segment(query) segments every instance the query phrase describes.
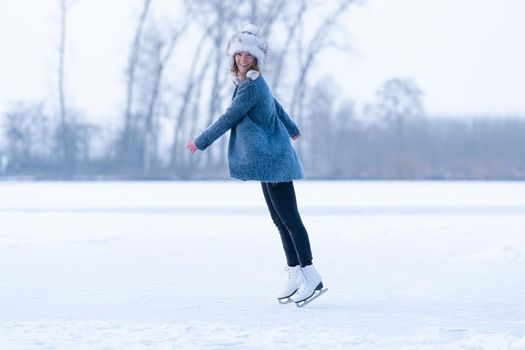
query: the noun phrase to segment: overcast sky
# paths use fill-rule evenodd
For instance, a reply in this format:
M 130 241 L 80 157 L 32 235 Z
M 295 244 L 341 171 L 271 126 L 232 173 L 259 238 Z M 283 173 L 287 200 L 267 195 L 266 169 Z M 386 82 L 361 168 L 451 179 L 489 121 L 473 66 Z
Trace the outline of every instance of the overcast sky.
M 525 0 L 367 0 L 364 5 L 355 7 L 349 13 L 345 22 L 352 36 L 354 51 L 343 55 L 333 52 L 322 57 L 315 69 L 315 76 L 333 74 L 344 95 L 361 103 L 371 100 L 374 93 L 386 79 L 394 77 L 412 77 L 425 93 L 424 103 L 429 114 L 514 113 L 525 113 Z M 73 104 L 92 117 L 104 120 L 119 112 L 123 102 L 123 72 L 133 29 L 141 0 L 80 0 L 70 13 L 70 38 L 67 56 L 69 64 L 67 87 Z M 1 0 L 0 5 L 0 113 L 4 112 L 9 103 L 24 100 L 52 99 L 55 95 L 58 34 L 58 0 Z

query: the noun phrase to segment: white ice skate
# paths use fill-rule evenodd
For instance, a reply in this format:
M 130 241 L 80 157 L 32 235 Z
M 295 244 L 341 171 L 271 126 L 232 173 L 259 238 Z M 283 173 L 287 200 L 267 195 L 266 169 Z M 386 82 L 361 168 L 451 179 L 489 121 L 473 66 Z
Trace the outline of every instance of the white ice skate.
M 277 298 L 280 304 L 284 304 L 292 302 L 291 296 L 298 290 L 302 282 L 301 277 L 301 269 L 299 265 L 293 267 L 287 266 L 285 269 L 288 275 L 288 280 L 287 278 L 286 284 L 282 291 L 278 294 Z
M 308 266 L 301 268 L 301 274 L 300 278 L 302 282 L 297 292 L 292 296 L 292 300 L 295 302 L 298 307 L 302 307 L 306 305 L 327 291 L 327 288 L 323 289 L 323 285 L 320 274 L 317 271 L 313 265 L 308 265 Z

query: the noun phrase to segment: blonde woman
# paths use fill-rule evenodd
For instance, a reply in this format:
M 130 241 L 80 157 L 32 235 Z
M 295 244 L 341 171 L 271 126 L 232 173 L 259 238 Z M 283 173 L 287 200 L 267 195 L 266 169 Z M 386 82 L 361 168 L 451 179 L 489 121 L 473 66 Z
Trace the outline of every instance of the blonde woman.
M 186 146 L 192 154 L 198 150 L 203 151 L 228 130 L 231 130 L 228 151 L 230 176 L 237 179 L 260 181 L 263 193 L 272 219 L 279 231 L 287 262 L 288 279 L 283 289 L 277 296 L 280 303 L 294 302 L 299 306 L 303 306 L 324 292 L 321 277 L 312 263 L 312 254 L 308 234 L 302 222 L 297 206 L 293 180 L 304 178 L 302 165 L 291 143 L 290 138 L 296 140 L 300 135 L 299 129 L 272 94 L 261 73 L 266 59 L 267 47 L 266 41 L 260 36 L 258 28 L 250 24 L 234 34 L 228 44 L 231 70 L 234 76 L 235 89 L 231 105 L 222 116 Z

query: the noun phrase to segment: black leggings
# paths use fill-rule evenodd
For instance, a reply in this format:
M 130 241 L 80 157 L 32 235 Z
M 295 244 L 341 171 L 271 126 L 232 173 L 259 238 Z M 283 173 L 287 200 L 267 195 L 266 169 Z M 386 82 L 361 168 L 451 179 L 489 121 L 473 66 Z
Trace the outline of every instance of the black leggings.
M 272 220 L 277 227 L 280 234 L 287 261 L 288 266 L 293 266 L 300 265 L 304 267 L 312 263 L 312 254 L 308 234 L 302 222 L 297 205 L 293 182 L 289 182 L 271 183 L 261 182 L 263 192 Z

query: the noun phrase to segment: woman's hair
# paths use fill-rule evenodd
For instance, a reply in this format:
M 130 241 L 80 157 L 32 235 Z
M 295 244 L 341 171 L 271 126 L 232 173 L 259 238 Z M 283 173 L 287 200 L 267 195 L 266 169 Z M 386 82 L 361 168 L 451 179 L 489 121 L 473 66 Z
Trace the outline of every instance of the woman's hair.
M 255 56 L 252 55 L 254 59 L 254 60 L 250 69 L 253 69 L 259 72 L 260 74 L 260 69 L 259 65 L 258 60 Z M 235 75 L 238 75 L 239 71 L 235 61 L 235 54 L 233 57 L 233 64 L 231 69 L 231 73 Z

